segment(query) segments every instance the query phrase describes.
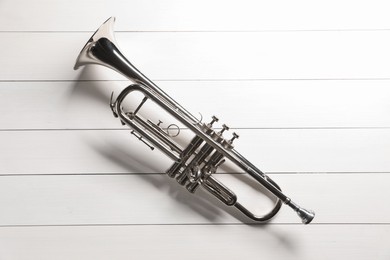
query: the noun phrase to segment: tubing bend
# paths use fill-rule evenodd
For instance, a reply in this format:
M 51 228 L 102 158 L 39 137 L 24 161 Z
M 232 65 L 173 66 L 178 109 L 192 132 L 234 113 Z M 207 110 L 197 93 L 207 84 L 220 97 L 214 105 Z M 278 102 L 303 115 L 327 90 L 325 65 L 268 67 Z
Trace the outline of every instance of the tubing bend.
M 237 202 L 237 203 L 234 204 L 234 206 L 248 217 L 252 219 L 253 220 L 260 222 L 264 222 L 268 221 L 272 218 L 278 213 L 281 208 L 282 204 L 281 200 L 278 199 L 273 209 L 265 215 L 261 216 L 256 215 L 250 211 L 241 204 Z
M 314 219 L 315 215 L 314 211 L 304 209 L 294 202 L 282 192 L 280 188 L 273 180 L 256 168 L 254 166 L 254 170 L 249 168 L 247 172 L 266 188 L 269 191 L 273 194 L 278 198 L 278 202 L 275 207 L 270 213 L 265 216 L 267 220 L 277 213 L 280 208 L 281 202 L 283 202 L 290 207 L 297 213 L 301 220 L 303 224 L 308 224 Z M 253 219 L 260 221 L 264 221 L 253 217 L 253 214 L 250 213 L 249 215 L 243 210 L 239 208 L 240 206 L 237 207 L 245 214 Z
M 264 222 L 268 221 L 272 218 L 278 213 L 281 208 L 282 204 L 282 202 L 285 202 L 286 197 L 281 191 L 281 189 L 272 179 L 265 175 L 261 175 L 261 174 L 260 170 L 259 172 L 252 172 L 251 176 L 253 177 L 262 185 L 276 197 L 276 201 L 274 207 L 274 208 L 264 215 L 260 216 L 255 214 L 239 203 L 238 202 L 234 204 L 235 207 L 247 216 L 253 220 L 260 222 Z

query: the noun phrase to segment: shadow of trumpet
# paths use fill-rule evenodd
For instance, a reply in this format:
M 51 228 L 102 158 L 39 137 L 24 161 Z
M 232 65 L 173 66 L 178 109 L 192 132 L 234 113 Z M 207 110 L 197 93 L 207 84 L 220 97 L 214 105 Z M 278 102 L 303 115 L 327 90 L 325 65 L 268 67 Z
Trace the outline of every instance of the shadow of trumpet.
M 234 219 L 253 228 L 267 230 L 279 239 L 282 244 L 292 249 L 294 247 L 290 240 L 273 230 L 269 230 L 269 226 L 258 223 L 249 219 L 234 207 L 227 206 L 201 188 L 196 191 L 196 196 L 188 192 L 185 188 L 181 186 L 173 179 L 158 173 L 162 170 L 151 160 L 133 150 L 124 147 L 125 144 L 119 144 L 106 139 L 104 144 L 100 145 L 90 141 L 88 144 L 96 153 L 115 164 L 119 165 L 129 172 L 140 173 L 134 175 L 156 188 L 167 194 L 179 204 L 189 209 L 194 213 L 199 215 L 206 219 L 212 223 L 221 223 L 221 218 L 226 225 L 226 219 L 232 219 L 230 223 L 235 223 Z M 118 89 L 123 88 L 108 81 L 89 81 L 84 79 L 95 78 L 93 67 L 88 65 L 80 74 L 80 80 L 75 83 L 72 90 L 71 95 L 81 97 L 106 106 L 109 111 L 108 103 L 110 99 L 112 88 L 116 89 L 117 93 L 119 93 Z M 256 181 L 243 174 L 232 174 L 237 181 L 245 183 L 251 189 L 255 189 L 272 199 L 272 195 Z M 224 172 L 235 172 L 235 169 L 223 165 Z M 178 143 L 184 143 L 180 139 Z M 227 213 L 230 217 L 224 217 Z

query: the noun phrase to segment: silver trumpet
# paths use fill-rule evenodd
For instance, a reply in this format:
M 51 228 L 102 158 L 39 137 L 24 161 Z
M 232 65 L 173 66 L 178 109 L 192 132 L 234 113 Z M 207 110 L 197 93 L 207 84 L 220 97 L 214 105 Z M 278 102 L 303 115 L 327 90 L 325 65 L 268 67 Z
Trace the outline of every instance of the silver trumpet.
M 308 224 L 313 220 L 315 213 L 300 207 L 284 194 L 276 183 L 236 151 L 233 146 L 233 140 L 239 137 L 235 132 L 229 141 L 222 136 L 223 132 L 229 129 L 226 125 L 218 132 L 212 128 L 213 123 L 219 120 L 214 116 L 210 123 L 202 123 L 176 102 L 131 64 L 120 52 L 114 39 L 113 26 L 115 18 L 111 17 L 94 33 L 79 54 L 74 69 L 84 65 L 95 64 L 106 66 L 124 75 L 133 83 L 124 89 L 118 96 L 115 101 L 111 98 L 110 105 L 115 117 L 119 117 L 122 124 L 128 126 L 132 129 L 131 133 L 151 148 L 157 147 L 174 161 L 172 165 L 166 172 L 168 176 L 176 179 L 178 183 L 186 187 L 189 192 L 194 193 L 199 186 L 201 186 L 225 204 L 229 206 L 234 206 L 244 214 L 255 221 L 267 221 L 277 214 L 283 203 L 291 207 L 298 215 L 304 224 Z M 226 158 L 252 177 L 276 197 L 275 207 L 263 216 L 256 215 L 237 201 L 237 196 L 228 188 L 213 176 L 219 166 L 223 163 Z M 161 121 L 157 124 L 143 118 L 137 112 L 148 99 L 152 100 L 194 133 L 195 135 L 186 147 L 182 148 L 173 140 L 173 136 L 160 127 Z M 134 91 L 140 91 L 144 96 L 143 100 L 134 111 L 124 111 L 122 104 L 126 96 Z M 175 124 L 173 128 L 180 129 Z

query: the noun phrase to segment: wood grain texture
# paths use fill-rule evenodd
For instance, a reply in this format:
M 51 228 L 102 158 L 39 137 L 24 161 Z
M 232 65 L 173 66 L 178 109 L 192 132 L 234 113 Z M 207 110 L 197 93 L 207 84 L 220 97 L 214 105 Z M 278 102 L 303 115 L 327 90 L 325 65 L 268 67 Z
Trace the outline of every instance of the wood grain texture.
M 345 30 L 390 29 L 390 19 L 387 12 L 387 2 L 382 0 L 363 1 L 339 0 L 332 0 L 324 2 L 315 2 L 308 0 L 301 0 L 292 2 L 287 0 L 269 1 L 243 0 L 239 2 L 231 0 L 219 0 L 209 1 L 205 0 L 191 1 L 170 0 L 166 1 L 136 0 L 129 2 L 122 0 L 107 1 L 103 0 L 85 0 L 81 1 L 71 0 L 65 2 L 57 0 L 53 1 L 37 0 L 33 2 L 21 0 L 3 0 L 0 12 L 0 30 L 5 31 L 91 31 L 97 26 L 96 21 L 103 21 L 113 15 L 118 17 L 118 30 L 123 31 L 228 31 L 237 30 L 241 31 L 262 30 Z
M 390 78 L 387 62 L 390 58 L 390 31 L 320 31 L 310 32 L 201 32 L 197 33 L 185 32 L 181 33 L 169 32 L 132 33 L 124 32 L 115 34 L 121 50 L 139 70 L 153 80 L 232 80 L 269 79 L 365 79 Z M 118 73 L 109 71 L 102 67 L 76 72 L 72 70 L 77 55 L 90 36 L 91 32 L 73 33 L 29 33 L 26 38 L 26 33 L 2 33 L 2 44 L 5 51 L 0 62 L 1 71 L 0 80 L 14 81 L 21 80 L 103 80 L 124 79 Z M 15 58 L 15 53 L 23 58 L 23 62 Z
M 123 173 L 164 172 L 173 162 L 159 151 L 152 151 L 146 146 L 131 135 L 128 130 L 102 130 L 66 131 L 6 131 L 1 133 L 0 140 L 4 153 L 0 160 L 2 165 L 1 174 L 31 174 L 92 173 Z M 239 132 L 242 136 L 236 146 L 237 150 L 265 172 L 390 172 L 390 162 L 389 158 L 390 150 L 390 131 L 386 129 L 290 129 L 248 130 L 240 129 Z M 228 163 L 223 169 L 230 172 L 238 171 Z
M 242 225 L 214 226 L 210 225 L 204 226 L 168 226 L 140 226 L 98 227 L 94 226 L 80 227 L 52 227 L 0 228 L 0 251 L 6 259 L 105 259 L 109 258 L 118 259 L 128 259 L 132 257 L 139 257 L 143 259 L 156 259 L 157 254 L 159 259 L 177 259 L 185 257 L 187 259 L 214 259 L 221 258 L 234 260 L 240 258 L 291 259 L 301 260 L 338 258 L 341 256 L 347 259 L 389 259 L 390 253 L 386 239 L 390 231 L 389 225 L 313 225 L 304 227 L 293 225 L 249 226 Z M 199 245 L 208 250 L 197 253 L 192 251 L 194 245 Z
M 229 208 L 201 189 L 194 196 L 166 175 L 140 175 L 117 175 L 113 176 L 99 175 L 25 176 L 2 176 L 0 186 L 0 207 L 6 209 L 0 217 L 0 224 L 7 226 L 32 225 L 141 225 L 190 224 L 252 223 L 249 219 L 233 208 Z M 315 224 L 350 224 L 354 223 L 377 224 L 390 224 L 390 207 L 386 200 L 390 195 L 388 187 L 389 174 L 373 173 L 365 174 L 280 174 L 271 176 L 297 203 L 309 208 L 316 208 Z M 240 175 L 218 175 L 217 178 L 235 191 L 241 203 L 260 215 L 266 213 L 272 206 L 272 201 L 257 192 L 258 185 L 250 179 Z M 300 224 L 299 219 L 292 210 L 284 207 L 271 223 Z M 380 209 L 381 214 L 373 214 L 372 208 Z
M 155 82 L 166 92 L 197 117 L 200 112 L 207 122 L 213 113 L 232 128 L 345 128 L 390 127 L 390 80 L 373 80 L 307 81 L 303 80 L 293 81 L 276 80 L 276 81 L 203 81 L 199 82 L 187 81 L 161 81 Z M 109 129 L 118 128 L 118 121 L 112 117 L 108 104 L 112 90 L 117 95 L 129 82 L 93 81 L 90 82 L 0 82 L 0 95 L 3 99 L 0 103 L 0 110 L 9 112 L 3 114 L 0 123 L 0 130 L 12 129 Z M 145 114 L 150 116 L 155 120 L 163 115 L 147 110 Z M 143 108 L 139 113 L 145 113 Z M 220 96 L 221 101 L 215 99 Z M 238 103 L 237 100 L 246 100 Z

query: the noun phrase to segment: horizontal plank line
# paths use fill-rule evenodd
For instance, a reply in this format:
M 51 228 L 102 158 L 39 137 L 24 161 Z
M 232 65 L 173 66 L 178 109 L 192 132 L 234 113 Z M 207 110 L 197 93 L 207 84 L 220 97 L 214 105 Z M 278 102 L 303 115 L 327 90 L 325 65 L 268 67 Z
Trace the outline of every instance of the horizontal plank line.
M 386 81 L 390 80 L 390 77 L 377 77 L 373 78 L 242 78 L 220 79 L 212 79 L 214 78 L 206 79 L 153 79 L 153 81 L 158 82 L 171 82 L 169 81 L 176 82 L 230 82 L 253 81 L 382 81 Z M 0 79 L 0 83 L 2 82 L 7 83 L 30 82 L 91 82 L 128 82 L 130 81 L 125 79 L 121 80 L 116 79 L 110 80 L 101 79 L 95 80 L 84 79 L 78 80 L 69 80 L 59 79 L 61 80 L 45 79 L 32 80 L 26 79 L 20 80 Z
M 254 128 L 246 127 L 237 127 L 231 128 L 231 130 L 235 129 L 240 130 L 381 130 L 390 129 L 389 127 L 365 126 L 363 127 L 252 127 Z M 34 132 L 57 131 L 129 131 L 130 128 L 44 128 L 46 129 L 38 128 L 28 128 L 20 129 L 16 128 L 12 129 L 5 128 L 7 129 L 0 129 L 0 132 Z M 179 128 L 182 130 L 188 130 L 188 128 Z M 220 130 L 222 128 L 213 128 L 216 130 Z
M 87 173 L 50 173 L 46 174 L 38 173 L 23 173 L 7 174 L 9 173 L 0 174 L 0 178 L 3 177 L 30 177 L 37 176 L 41 177 L 43 176 L 47 177 L 66 176 L 122 176 L 145 175 L 165 175 L 165 173 L 146 172 L 136 173 L 119 173 L 121 172 L 113 173 Z M 318 171 L 308 172 L 287 172 L 289 171 L 281 172 L 274 172 L 270 171 L 265 173 L 268 175 L 308 175 L 306 174 L 314 175 L 312 174 L 320 175 L 351 174 L 390 174 L 390 172 L 386 171 L 363 171 L 359 172 L 357 171 L 353 171 L 347 172 L 349 171 L 323 172 Z M 218 174 L 222 174 L 237 175 L 246 174 L 242 172 L 224 172 L 222 173 L 215 173 Z
M 283 29 L 245 30 L 115 30 L 116 33 L 268 33 L 273 32 L 277 33 L 302 32 L 359 32 L 382 31 L 390 31 L 390 28 L 377 28 L 363 29 L 359 28 L 341 29 L 333 28 L 335 29 Z M 96 31 L 88 30 L 63 30 L 59 31 L 49 30 L 1 30 L 0 33 L 62 33 L 93 33 Z
M 286 226 L 301 226 L 304 224 L 298 223 L 260 223 L 244 222 L 242 223 L 182 223 L 178 224 L 174 223 L 162 223 L 140 224 L 132 224 L 128 223 L 116 224 L 56 224 L 52 224 L 44 225 L 46 224 L 28 225 L 0 225 L 0 228 L 26 228 L 49 227 L 106 227 L 129 226 L 266 226 L 270 225 L 277 226 L 275 225 Z M 340 225 L 357 226 L 376 225 L 385 226 L 390 225 L 390 223 L 384 222 L 382 223 L 311 223 L 310 225 L 322 226 L 325 225 L 327 226 L 332 225 Z

